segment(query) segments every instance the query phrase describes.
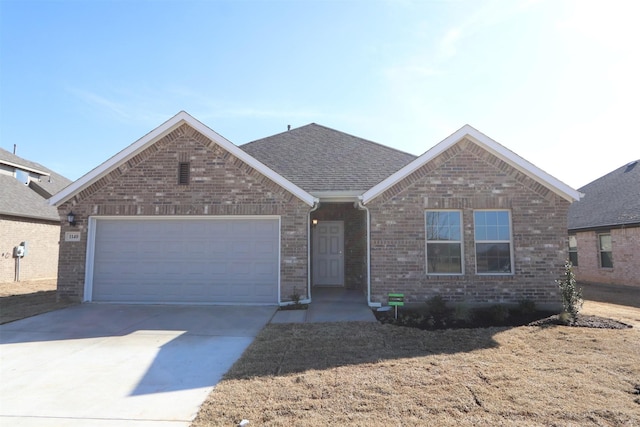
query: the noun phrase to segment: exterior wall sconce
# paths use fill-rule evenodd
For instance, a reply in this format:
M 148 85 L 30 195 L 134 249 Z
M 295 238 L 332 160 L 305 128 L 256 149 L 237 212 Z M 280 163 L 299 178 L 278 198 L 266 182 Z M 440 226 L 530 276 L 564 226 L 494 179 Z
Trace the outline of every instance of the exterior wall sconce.
M 67 218 L 69 225 L 74 226 L 76 226 L 76 222 L 75 220 L 76 218 L 74 213 L 72 212 L 74 211 L 70 211 L 68 215 L 67 214 Z
M 312 226 L 315 227 L 318 223 L 318 219 L 314 219 L 316 218 L 312 219 Z

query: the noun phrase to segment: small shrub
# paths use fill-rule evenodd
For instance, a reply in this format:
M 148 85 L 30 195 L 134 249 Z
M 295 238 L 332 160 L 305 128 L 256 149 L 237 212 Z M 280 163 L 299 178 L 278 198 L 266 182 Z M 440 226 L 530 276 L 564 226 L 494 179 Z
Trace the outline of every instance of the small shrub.
M 519 302 L 518 307 L 517 309 L 520 314 L 524 315 L 528 315 L 533 313 L 536 312 L 536 305 L 534 301 L 530 300 L 523 300 Z
M 453 311 L 453 317 L 454 321 L 462 323 L 468 322 L 472 319 L 472 315 L 470 310 L 468 306 L 464 303 L 459 303 L 454 306 Z
M 499 324 L 504 323 L 508 319 L 510 314 L 509 309 L 506 305 L 501 304 L 497 304 L 490 307 L 489 308 L 488 312 L 490 320 Z
M 447 302 L 439 294 L 430 298 L 426 302 L 426 310 L 428 322 L 431 327 L 437 327 L 435 328 L 446 327 L 450 324 L 452 319 L 453 309 L 447 306 Z
M 300 301 L 303 299 L 301 295 L 295 287 L 293 293 L 289 295 L 289 300 L 291 304 L 281 306 L 278 310 L 299 310 L 308 309 L 308 304 L 304 304 Z
M 563 312 L 568 314 L 571 323 L 575 323 L 579 312 L 582 307 L 583 302 L 582 289 L 577 287 L 576 281 L 571 262 L 567 260 L 564 265 L 564 273 L 562 278 L 556 281 L 560 289 L 563 307 Z
M 302 298 L 301 294 L 298 292 L 297 287 L 294 287 L 294 289 L 293 293 L 289 295 L 290 301 L 291 301 L 295 304 L 293 305 L 300 305 L 300 302 Z
M 490 306 L 478 307 L 473 310 L 472 317 L 474 324 L 481 326 L 493 326 L 504 325 L 510 314 L 508 306 L 500 304 Z
M 442 319 L 448 316 L 453 311 L 447 306 L 447 302 L 439 294 L 430 298 L 426 301 L 427 311 L 430 315 L 437 319 Z

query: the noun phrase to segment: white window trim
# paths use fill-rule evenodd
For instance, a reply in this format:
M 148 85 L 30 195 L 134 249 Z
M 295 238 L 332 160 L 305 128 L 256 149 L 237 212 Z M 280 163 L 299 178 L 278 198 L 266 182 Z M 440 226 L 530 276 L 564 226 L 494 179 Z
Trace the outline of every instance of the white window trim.
M 463 276 L 465 272 L 464 236 L 463 231 L 463 214 L 462 210 L 450 209 L 426 209 L 424 212 L 425 242 L 425 265 L 426 275 L 431 276 Z M 449 273 L 429 272 L 428 255 L 428 243 L 457 243 L 460 245 L 461 261 L 460 259 L 461 267 L 461 273 Z M 430 212 L 458 212 L 460 216 L 460 241 L 444 240 L 428 240 L 427 223 L 427 214 Z
M 513 226 L 511 209 L 474 209 L 473 214 L 474 228 L 473 233 L 476 275 L 485 276 L 494 276 L 496 275 L 503 276 L 515 275 L 515 266 L 513 236 Z M 477 255 L 477 243 L 509 243 L 510 255 L 510 272 L 478 272 Z M 509 219 L 509 226 L 510 236 L 509 240 L 476 240 L 475 235 L 476 228 L 475 217 L 475 212 L 507 212 Z
M 598 265 L 599 269 L 613 270 L 613 241 L 612 237 L 611 232 L 601 232 L 597 234 L 597 241 L 598 261 Z M 611 251 L 604 251 L 600 248 L 602 247 L 601 240 L 601 236 L 605 236 L 608 235 L 611 242 Z M 602 253 L 611 253 L 611 260 L 612 266 L 602 266 Z
M 577 262 L 578 260 L 578 250 L 577 235 L 575 234 L 570 234 L 568 237 L 568 251 L 569 259 L 571 259 L 571 254 L 575 252 L 575 258 Z M 572 237 L 575 241 L 575 246 L 571 246 L 571 241 Z M 577 267 L 579 263 L 573 264 L 572 262 L 572 265 Z

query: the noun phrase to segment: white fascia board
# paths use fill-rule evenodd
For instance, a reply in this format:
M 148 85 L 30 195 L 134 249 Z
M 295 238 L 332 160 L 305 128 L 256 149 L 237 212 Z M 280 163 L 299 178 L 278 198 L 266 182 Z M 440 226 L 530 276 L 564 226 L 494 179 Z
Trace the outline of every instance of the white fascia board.
M 311 207 L 319 200 L 298 186 L 294 184 L 253 157 L 228 140 L 185 112 L 181 112 L 188 116 L 191 120 L 186 122 L 192 127 L 215 142 L 227 151 L 264 175 L 297 197 Z
M 26 166 L 16 163 L 11 162 L 4 160 L 0 160 L 0 164 L 3 164 L 16 169 L 26 172 L 34 173 L 34 174 L 42 176 L 50 176 L 50 173 L 40 170 Z
M 342 202 L 354 202 L 358 201 L 364 191 L 363 189 L 359 191 L 314 191 L 312 194 L 321 202 L 333 202 L 337 203 Z
M 224 149 L 284 188 L 312 207 L 316 201 L 314 197 L 272 170 L 196 119 L 183 110 L 177 114 L 138 140 L 80 178 L 50 198 L 48 203 L 55 205 L 64 202 L 80 191 L 98 180 L 126 161 L 157 141 L 183 124 L 187 124 L 213 141 Z
M 465 125 L 461 128 L 416 159 L 389 177 L 367 191 L 362 196 L 362 202 L 366 204 L 394 185 L 401 181 L 415 171 L 463 139 L 467 138 L 490 152 L 513 167 L 535 180 L 542 183 L 557 194 L 570 202 L 579 200 L 581 196 L 579 192 L 548 174 L 508 149 L 469 125 Z
M 468 125 L 466 127 L 470 130 L 467 137 L 475 143 L 483 147 L 499 158 L 531 178 L 543 184 L 561 197 L 570 202 L 577 201 L 582 197 L 581 193 L 539 168 L 507 148 Z

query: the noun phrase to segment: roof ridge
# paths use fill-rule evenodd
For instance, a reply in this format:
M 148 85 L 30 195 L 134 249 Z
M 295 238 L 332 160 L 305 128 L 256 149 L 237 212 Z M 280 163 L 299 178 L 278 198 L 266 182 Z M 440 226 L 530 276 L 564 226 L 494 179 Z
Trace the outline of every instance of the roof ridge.
M 418 155 L 400 150 L 394 147 L 387 145 L 365 138 L 360 137 L 347 132 L 340 131 L 321 124 L 311 123 L 312 124 L 334 132 L 340 133 L 357 139 L 361 141 L 366 142 L 370 144 L 376 145 L 383 148 L 392 150 L 400 153 L 409 155 L 413 156 L 417 158 Z
M 285 131 L 281 132 L 265 137 L 254 140 L 240 145 L 240 147 L 244 147 L 257 142 L 272 138 L 292 132 L 296 132 L 305 128 L 314 127 L 314 126 L 320 128 L 339 134 L 345 135 L 358 140 L 364 143 L 375 145 L 379 147 L 399 153 L 411 156 L 417 159 L 418 155 L 404 151 L 398 149 L 369 139 L 360 137 L 347 132 L 345 132 L 320 124 L 313 122 Z
M 634 164 L 640 163 L 640 160 L 631 160 L 623 165 L 618 167 L 586 184 L 579 188 L 578 190 L 581 191 L 585 189 L 593 184 L 598 184 L 596 183 L 604 182 L 607 177 L 616 173 L 617 172 L 622 171 L 626 172 L 627 168 L 630 171 L 636 167 L 640 167 Z

